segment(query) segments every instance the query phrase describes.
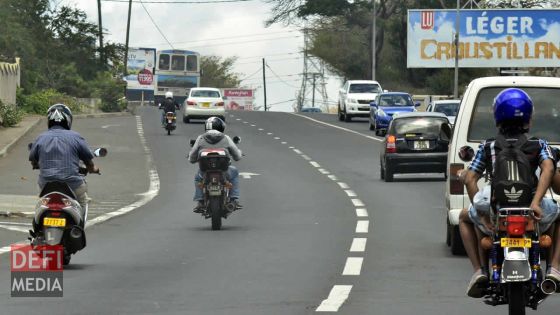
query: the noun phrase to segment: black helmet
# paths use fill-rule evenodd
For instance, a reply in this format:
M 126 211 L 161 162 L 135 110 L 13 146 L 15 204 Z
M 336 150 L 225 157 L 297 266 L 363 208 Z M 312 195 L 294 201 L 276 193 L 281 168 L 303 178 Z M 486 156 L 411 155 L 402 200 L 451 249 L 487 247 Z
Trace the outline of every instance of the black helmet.
M 217 117 L 211 117 L 207 119 L 205 125 L 205 131 L 212 130 L 216 130 L 223 133 L 225 129 L 225 122 L 221 119 Z
M 62 126 L 66 129 L 70 130 L 72 125 L 73 116 L 71 110 L 65 105 L 60 103 L 51 106 L 47 111 L 48 125 L 48 129 L 56 125 Z

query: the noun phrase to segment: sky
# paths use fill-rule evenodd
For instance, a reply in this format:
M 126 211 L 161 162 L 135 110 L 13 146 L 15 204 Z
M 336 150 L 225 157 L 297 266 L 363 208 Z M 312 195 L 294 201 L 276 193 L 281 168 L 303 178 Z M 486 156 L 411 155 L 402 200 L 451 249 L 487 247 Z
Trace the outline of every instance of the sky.
M 294 100 L 301 85 L 301 74 L 303 70 L 303 33 L 296 28 L 278 24 L 265 28 L 265 22 L 271 15 L 271 5 L 259 0 L 229 3 L 185 4 L 157 4 L 145 2 L 165 0 L 144 0 L 145 10 L 137 0 L 133 0 L 130 31 L 129 47 L 153 47 L 157 49 L 170 49 L 168 41 L 177 49 L 197 50 L 202 55 L 217 55 L 223 57 L 238 56 L 233 72 L 239 73 L 241 78 L 247 78 L 242 82 L 243 86 L 256 88 L 255 105 L 262 106 L 264 102 L 262 83 L 262 58 L 267 59 L 267 103 L 271 105 L 270 109 L 276 111 L 293 111 Z M 124 2 L 102 1 L 102 23 L 106 33 L 104 41 L 125 43 L 128 6 L 128 1 Z M 90 21 L 97 24 L 98 20 L 97 0 L 60 0 L 61 4 L 78 8 L 85 11 Z M 341 84 L 339 79 L 331 75 L 328 79 L 327 89 L 330 101 L 335 102 Z M 150 19 L 149 14 L 162 32 L 159 32 Z

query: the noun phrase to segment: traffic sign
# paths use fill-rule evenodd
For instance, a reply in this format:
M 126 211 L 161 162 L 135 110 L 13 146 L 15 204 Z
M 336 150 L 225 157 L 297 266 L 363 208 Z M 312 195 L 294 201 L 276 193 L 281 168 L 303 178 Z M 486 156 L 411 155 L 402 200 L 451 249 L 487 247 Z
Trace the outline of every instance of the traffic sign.
M 153 75 L 151 71 L 147 69 L 142 69 L 138 74 L 138 82 L 142 85 L 151 85 L 153 81 Z

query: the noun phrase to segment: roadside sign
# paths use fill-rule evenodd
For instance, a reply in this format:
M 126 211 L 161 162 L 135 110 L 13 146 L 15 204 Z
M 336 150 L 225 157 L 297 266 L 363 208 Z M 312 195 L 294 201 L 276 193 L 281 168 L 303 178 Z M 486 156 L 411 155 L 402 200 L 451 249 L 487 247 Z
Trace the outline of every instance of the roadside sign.
M 137 77 L 139 84 L 144 85 L 151 85 L 153 82 L 153 76 L 152 72 L 148 69 L 143 69 L 138 73 Z

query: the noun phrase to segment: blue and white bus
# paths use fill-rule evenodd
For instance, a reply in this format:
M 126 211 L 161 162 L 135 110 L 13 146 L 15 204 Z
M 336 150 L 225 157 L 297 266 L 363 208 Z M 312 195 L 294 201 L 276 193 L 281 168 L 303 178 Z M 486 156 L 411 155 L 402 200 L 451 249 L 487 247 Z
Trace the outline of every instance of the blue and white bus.
M 191 88 L 200 86 L 200 53 L 186 50 L 161 50 L 157 52 L 156 75 L 155 98 L 156 104 L 163 101 L 166 92 L 171 91 L 177 102 L 182 103 L 186 98 Z

